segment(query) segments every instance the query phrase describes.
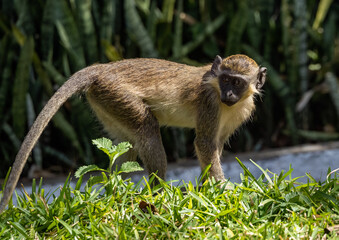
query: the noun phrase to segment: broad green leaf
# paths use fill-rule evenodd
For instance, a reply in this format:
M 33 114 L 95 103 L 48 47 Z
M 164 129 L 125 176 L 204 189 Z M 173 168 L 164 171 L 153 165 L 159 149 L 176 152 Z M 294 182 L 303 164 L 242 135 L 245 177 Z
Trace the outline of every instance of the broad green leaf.
M 112 141 L 109 139 L 105 138 L 102 138 L 98 139 L 92 140 L 92 142 L 96 147 L 104 152 L 105 152 L 109 157 L 112 151 Z
M 131 148 L 132 148 L 132 145 L 128 142 L 123 142 L 119 143 L 116 147 L 114 145 L 113 150 L 114 154 L 117 154 L 119 156 L 125 153 Z
M 106 180 L 102 177 L 104 174 L 103 172 L 102 175 L 95 176 L 91 176 L 88 180 L 86 184 L 87 184 L 88 187 L 91 187 L 95 185 L 100 183 L 101 184 L 107 180 L 106 178 Z
M 129 173 L 131 172 L 141 171 L 145 170 L 141 167 L 140 166 L 137 162 L 133 162 L 129 161 L 128 162 L 124 162 L 121 167 L 119 171 L 120 172 Z
M 82 177 L 84 175 L 89 172 L 96 171 L 103 171 L 105 170 L 100 168 L 96 165 L 90 165 L 86 166 L 83 166 L 78 169 L 75 173 L 75 177 L 78 178 Z

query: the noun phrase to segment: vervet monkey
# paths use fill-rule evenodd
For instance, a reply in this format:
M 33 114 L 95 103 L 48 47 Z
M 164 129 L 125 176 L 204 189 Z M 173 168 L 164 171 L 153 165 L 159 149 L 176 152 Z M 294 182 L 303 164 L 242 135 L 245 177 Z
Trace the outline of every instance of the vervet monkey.
M 1 202 L 0 211 L 4 210 L 14 190 L 27 159 L 42 132 L 50 120 L 64 102 L 75 93 L 84 92 L 90 105 L 107 132 L 114 138 L 120 141 L 129 141 L 143 162 L 149 173 L 157 172 L 158 176 L 164 179 L 167 165 L 166 156 L 160 133 L 160 126 L 172 126 L 194 128 L 196 132 L 196 137 L 194 143 L 197 155 L 202 169 L 211 163 L 210 176 L 222 181 L 225 179 L 220 162 L 220 158 L 224 143 L 236 129 L 250 117 L 255 108 L 254 96 L 259 93 L 265 81 L 266 75 L 266 68 L 258 66 L 255 61 L 244 55 L 233 55 L 223 60 L 220 56 L 215 57 L 214 63 L 200 68 L 158 59 L 131 59 L 105 64 L 92 65 L 77 72 L 57 90 L 40 113 L 24 140 L 13 165 Z

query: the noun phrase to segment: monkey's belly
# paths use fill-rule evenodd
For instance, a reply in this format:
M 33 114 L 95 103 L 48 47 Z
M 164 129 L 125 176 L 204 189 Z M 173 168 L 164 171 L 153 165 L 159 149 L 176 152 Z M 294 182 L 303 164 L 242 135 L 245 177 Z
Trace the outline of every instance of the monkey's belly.
M 182 107 L 184 108 L 177 109 L 173 109 L 169 108 L 160 110 L 157 110 L 153 109 L 152 112 L 154 115 L 158 120 L 160 125 L 163 126 L 185 127 L 190 128 L 195 128 L 196 124 L 196 114 L 191 110 L 187 107 Z

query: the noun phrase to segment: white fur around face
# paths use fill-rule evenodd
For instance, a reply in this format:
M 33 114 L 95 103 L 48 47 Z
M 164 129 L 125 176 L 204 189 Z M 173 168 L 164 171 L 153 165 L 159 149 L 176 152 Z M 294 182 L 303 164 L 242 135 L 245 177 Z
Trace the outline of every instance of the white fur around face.
M 250 119 L 251 116 L 255 108 L 255 106 L 253 96 L 250 96 L 246 98 L 239 101 L 239 102 L 232 106 L 228 106 L 222 103 L 220 103 L 220 108 L 221 108 L 219 124 L 218 134 L 218 138 L 224 138 L 228 139 L 234 132 L 238 128 L 245 122 Z

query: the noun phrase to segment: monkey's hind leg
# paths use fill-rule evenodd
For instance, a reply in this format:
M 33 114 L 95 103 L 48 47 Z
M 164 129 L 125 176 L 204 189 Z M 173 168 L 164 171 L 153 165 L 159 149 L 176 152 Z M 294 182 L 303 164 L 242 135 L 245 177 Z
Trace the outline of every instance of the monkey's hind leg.
M 149 174 L 156 173 L 161 179 L 165 179 L 166 175 L 167 165 L 166 154 L 163 145 L 160 132 L 160 127 L 158 122 L 151 112 L 147 109 L 147 115 L 143 121 L 139 126 L 137 130 L 137 135 L 136 148 L 139 154 L 139 156 L 143 162 Z M 156 178 L 154 184 L 158 184 L 159 182 Z
M 157 120 L 146 105 L 141 102 L 137 109 L 133 108 L 129 108 L 125 110 L 125 116 L 129 116 L 125 120 L 129 134 L 128 135 L 131 142 L 138 153 L 138 155 L 142 161 L 149 174 L 156 173 L 160 178 L 165 179 L 166 175 L 167 165 L 166 154 L 163 145 L 160 132 L 160 128 L 159 124 Z M 155 184 L 159 183 L 156 179 Z
M 139 99 L 125 92 L 123 98 L 118 96 L 118 94 L 111 96 L 111 98 L 103 104 L 95 95 L 91 94 L 87 95 L 89 101 L 98 118 L 103 124 L 105 128 L 111 135 L 116 136 L 118 140 L 125 139 L 133 145 L 133 148 L 138 154 L 149 174 L 156 173 L 160 178 L 165 179 L 167 165 L 166 154 L 162 142 L 160 131 L 159 123 L 150 110 L 148 106 Z M 124 103 L 115 99 L 124 99 Z M 135 156 L 132 152 L 131 156 Z
M 124 127 L 120 124 L 118 120 L 113 118 L 111 114 L 108 112 L 100 105 L 98 103 L 93 97 L 88 97 L 88 101 L 90 102 L 92 108 L 96 115 L 98 119 L 102 124 L 104 128 L 105 132 L 107 132 L 109 136 L 112 140 L 114 145 L 117 145 L 122 142 L 127 142 L 131 143 L 133 147 L 134 147 L 134 143 L 130 137 L 128 137 L 128 132 L 124 131 Z M 123 163 L 127 161 L 136 161 L 137 157 L 137 151 L 133 148 L 127 152 L 125 153 L 116 160 L 114 168 L 114 170 L 116 165 L 119 169 Z

